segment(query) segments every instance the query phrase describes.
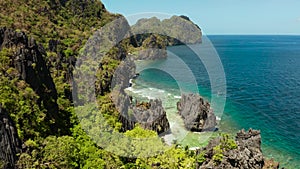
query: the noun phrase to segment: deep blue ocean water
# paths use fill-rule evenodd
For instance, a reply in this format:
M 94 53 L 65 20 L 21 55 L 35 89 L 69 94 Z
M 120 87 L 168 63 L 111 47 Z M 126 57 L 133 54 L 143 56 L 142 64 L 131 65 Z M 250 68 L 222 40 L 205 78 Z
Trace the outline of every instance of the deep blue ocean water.
M 208 36 L 215 48 L 223 65 L 226 77 L 227 86 L 226 105 L 221 122 L 224 126 L 221 130 L 228 131 L 233 133 L 243 128 L 247 129 L 251 128 L 261 130 L 263 153 L 268 157 L 273 157 L 284 166 L 290 168 L 300 168 L 300 36 Z M 185 61 L 192 70 L 199 86 L 199 93 L 209 100 L 212 95 L 208 74 L 203 64 L 193 58 L 194 53 L 185 46 L 168 47 L 168 51 L 175 54 Z M 159 70 L 151 69 L 143 71 L 137 81 L 138 83 L 164 90 L 174 90 L 178 89 L 176 81 L 167 74 Z M 170 55 L 168 59 L 156 61 L 156 64 L 168 64 L 169 61 L 180 71 L 181 63 L 176 64 Z

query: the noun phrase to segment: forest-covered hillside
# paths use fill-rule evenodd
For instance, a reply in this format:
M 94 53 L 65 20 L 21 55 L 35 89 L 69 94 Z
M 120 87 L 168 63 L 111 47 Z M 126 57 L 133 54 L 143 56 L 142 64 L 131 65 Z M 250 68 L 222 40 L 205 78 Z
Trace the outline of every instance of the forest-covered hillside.
M 1 0 L 0 5 L 1 9 L 0 16 L 0 144 L 0 167 L 5 168 L 127 168 L 200 168 L 202 164 L 222 167 L 222 165 L 229 164 L 226 153 L 238 150 L 238 143 L 226 135 L 223 135 L 212 143 L 213 147 L 207 147 L 206 149 L 194 151 L 176 144 L 172 145 L 168 150 L 152 157 L 141 156 L 137 157 L 119 156 L 103 149 L 90 138 L 82 128 L 74 110 L 74 102 L 72 94 L 76 87 L 73 82 L 73 74 L 76 61 L 82 48 L 92 34 L 106 24 L 117 18 L 121 18 L 121 15 L 108 12 L 100 1 L 92 0 L 11 0 L 7 1 Z M 131 52 L 152 42 L 150 38 L 158 35 L 148 35 L 144 38 L 145 44 L 139 42 L 136 37 L 131 37 L 122 41 L 107 52 L 103 57 L 101 65 L 96 72 L 97 81 L 95 85 L 97 96 L 97 101 L 101 106 L 97 112 L 86 110 L 96 120 L 98 115 L 104 116 L 108 124 L 113 127 L 113 131 L 122 132 L 129 137 L 140 138 L 157 137 L 157 132 L 145 129 L 141 125 L 135 124 L 125 127 L 120 115 L 111 99 L 111 80 L 116 68 L 127 56 Z M 137 144 L 128 149 L 132 151 L 147 151 L 158 145 L 154 142 L 147 145 Z M 264 164 L 264 159 L 260 158 L 252 164 L 261 168 Z M 250 134 L 249 138 L 254 137 L 260 141 L 257 133 Z M 164 49 L 168 43 L 161 45 L 153 45 Z M 237 162 L 236 167 L 243 164 L 234 158 Z

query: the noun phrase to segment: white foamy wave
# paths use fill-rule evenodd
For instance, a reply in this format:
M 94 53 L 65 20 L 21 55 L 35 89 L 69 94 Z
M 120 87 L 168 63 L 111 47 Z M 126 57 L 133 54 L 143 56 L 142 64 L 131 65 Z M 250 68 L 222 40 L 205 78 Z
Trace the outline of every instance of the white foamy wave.
M 174 96 L 174 98 L 179 99 L 181 99 L 181 96 Z
M 132 89 L 131 92 L 137 94 L 142 93 L 142 91 L 140 90 Z
M 125 90 L 131 91 L 135 90 L 131 87 L 126 88 Z
M 129 90 L 134 94 L 139 97 L 139 96 L 143 98 L 147 98 L 148 100 L 152 99 L 152 100 L 160 98 L 164 96 L 165 91 L 160 89 L 153 88 L 149 88 L 137 89 L 133 88 Z
M 221 118 L 217 116 L 216 115 L 216 120 L 219 121 L 221 120 Z
M 165 93 L 165 91 L 163 90 L 158 89 L 158 92 L 161 93 Z

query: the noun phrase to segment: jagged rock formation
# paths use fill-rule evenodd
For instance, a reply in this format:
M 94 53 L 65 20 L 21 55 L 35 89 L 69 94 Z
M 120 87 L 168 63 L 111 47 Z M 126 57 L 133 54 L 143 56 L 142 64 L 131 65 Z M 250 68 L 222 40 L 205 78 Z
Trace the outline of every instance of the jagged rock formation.
M 126 46 L 128 46 L 131 41 L 130 36 L 130 27 L 127 21 L 124 17 L 120 17 L 101 29 L 95 32 L 85 45 L 83 51 L 78 58 L 77 61 L 76 69 L 81 70 L 81 68 L 85 66 L 90 68 L 90 74 L 94 74 L 96 70 L 96 76 L 97 78 L 95 84 L 96 95 L 105 95 L 109 93 L 113 87 L 112 86 L 114 76 L 116 70 L 119 66 L 118 64 L 122 61 L 126 59 L 127 53 Z M 79 86 L 79 90 L 85 90 L 84 87 L 86 86 Z
M 142 102 L 144 103 L 137 103 L 133 104 L 130 98 L 124 90 L 125 88 L 129 87 L 129 83 L 130 79 L 134 76 L 135 72 L 135 66 L 132 60 L 128 59 L 122 62 L 116 70 L 112 82 L 112 86 L 113 90 L 111 95 L 114 102 L 119 113 L 119 119 L 122 124 L 122 130 L 124 131 L 133 129 L 136 123 L 140 123 L 143 128 L 155 131 L 160 134 L 169 130 L 170 126 L 164 109 L 160 100 L 152 100 L 148 103 Z
M 202 165 L 197 167 L 200 169 L 225 169 L 223 168 L 230 169 L 261 169 L 266 166 L 266 161 L 263 156 L 261 149 L 261 138 L 260 131 L 250 129 L 247 133 L 243 130 L 238 132 L 236 138 L 237 148 L 230 150 L 223 150 L 223 158 L 220 163 L 216 163 L 213 159 L 214 152 L 214 148 L 221 143 L 221 139 L 217 138 L 210 141 L 208 146 L 198 152 L 204 151 L 207 153 L 205 154 L 206 160 L 202 164 Z M 268 161 L 268 165 L 275 169 L 279 167 L 278 163 L 272 163 L 272 161 Z
M 20 141 L 18 137 L 17 130 L 14 123 L 5 110 L 3 110 L 0 104 L 0 163 L 4 161 L 4 165 L 3 168 L 7 169 L 11 169 L 15 168 L 15 164 L 18 159 L 16 155 L 16 154 L 21 152 L 21 145 Z
M 170 127 L 165 110 L 164 109 L 161 100 L 155 99 L 157 100 L 150 100 L 148 103 L 144 102 L 138 105 L 132 105 L 128 108 L 127 113 L 123 112 L 120 114 L 119 119 L 122 123 L 122 130 L 125 131 L 133 129 L 138 122 L 142 128 L 155 131 L 159 134 L 169 131 Z
M 52 78 L 44 60 L 46 53 L 43 47 L 37 44 L 34 39 L 30 38 L 30 39 L 22 32 L 16 32 L 10 29 L 4 28 L 0 28 L 0 49 L 8 48 L 13 50 L 13 54 L 11 58 L 10 58 L 12 62 L 10 66 L 14 68 L 18 71 L 20 79 L 26 81 L 39 97 L 38 104 L 42 105 L 46 108 L 47 112 L 46 121 L 53 121 L 56 123 L 51 123 L 51 129 L 53 134 L 57 134 L 59 127 L 61 127 L 63 122 L 58 113 L 57 96 L 57 92 Z
M 147 102 L 138 103 L 134 105 L 133 106 L 128 95 L 123 93 L 123 94 L 119 93 L 116 101 L 114 101 L 119 112 L 120 112 L 119 116 L 119 120 L 122 124 L 122 131 L 125 131 L 133 129 L 137 123 L 139 124 L 145 129 L 156 131 L 159 134 L 166 132 L 170 129 L 170 125 L 165 111 L 162 105 L 162 104 L 161 100 L 155 99 L 157 100 L 151 100 Z
M 134 76 L 135 70 L 135 66 L 134 62 L 130 59 L 127 59 L 120 63 L 120 64 L 116 70 L 115 71 L 110 83 L 111 85 L 112 86 L 108 86 L 112 88 L 111 97 L 119 113 L 119 117 L 118 118 L 119 120 L 122 124 L 122 131 L 125 131 L 133 129 L 135 125 L 135 122 L 131 120 L 130 119 L 128 112 L 129 108 L 131 105 L 130 96 L 129 98 L 128 94 L 123 90 L 129 87 L 129 83 L 130 79 Z
M 133 113 L 130 118 L 134 121 L 140 123 L 143 128 L 155 131 L 159 134 L 160 134 L 169 130 L 170 126 L 167 118 L 166 113 L 162 105 L 162 101 L 157 99 L 155 100 L 150 100 L 149 103 L 144 103 L 136 105 L 132 107 Z
M 181 100 L 177 103 L 177 108 L 180 114 L 184 121 L 185 126 L 188 130 L 201 132 L 202 131 L 214 131 L 217 124 L 216 121 L 216 117 L 213 112 L 214 111 L 210 108 L 210 104 L 206 101 L 198 94 L 182 94 Z

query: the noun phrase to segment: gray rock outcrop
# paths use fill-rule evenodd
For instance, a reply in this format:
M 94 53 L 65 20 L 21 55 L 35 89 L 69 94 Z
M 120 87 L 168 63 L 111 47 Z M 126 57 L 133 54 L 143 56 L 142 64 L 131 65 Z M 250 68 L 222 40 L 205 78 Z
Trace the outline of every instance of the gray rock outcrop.
M 235 140 L 237 147 L 236 149 L 223 150 L 223 157 L 220 163 L 216 163 L 213 159 L 214 152 L 214 148 L 221 143 L 221 139 L 219 138 L 214 139 L 209 142 L 208 146 L 198 152 L 204 151 L 206 152 L 205 156 L 206 160 L 197 168 L 202 169 L 224 169 L 222 168 L 231 169 L 261 169 L 267 165 L 266 161 L 268 161 L 268 165 L 273 166 L 272 169 L 278 168 L 279 167 L 278 163 L 277 163 L 264 159 L 261 149 L 261 138 L 260 131 L 250 129 L 247 133 L 243 130 L 238 132 Z M 270 165 L 271 162 L 274 165 Z
M 196 44 L 202 42 L 202 32 L 199 26 L 194 23 L 186 16 L 173 16 L 167 19 L 161 20 L 155 17 L 149 18 L 145 18 L 138 20 L 136 24 L 132 26 L 132 31 L 135 36 L 136 42 L 134 45 L 136 47 L 141 47 L 136 59 L 144 60 L 148 60 L 163 59 L 167 57 L 167 46 L 171 46 L 189 44 Z
M 151 100 L 147 103 L 148 102 L 143 102 L 132 107 L 133 113 L 130 118 L 134 121 L 139 123 L 142 127 L 146 129 L 155 131 L 159 134 L 166 132 L 170 129 L 170 126 L 167 117 L 166 113 L 162 105 L 162 101 L 157 99 L 155 100 Z
M 115 72 L 112 81 L 111 85 L 113 89 L 111 93 L 111 97 L 116 107 L 119 112 L 119 120 L 122 124 L 122 130 L 125 131 L 133 129 L 138 122 L 143 128 L 155 131 L 160 134 L 169 130 L 170 126 L 164 109 L 160 100 L 151 100 L 148 102 L 137 103 L 133 104 L 129 96 L 124 90 L 125 88 L 129 87 L 129 82 L 131 78 L 135 75 L 135 66 L 134 62 L 130 59 L 125 59 L 118 67 Z
M 129 96 L 125 93 L 119 93 L 116 98 L 117 100 L 114 99 L 114 97 L 111 99 L 115 100 L 114 102 L 120 114 L 119 115 L 119 120 L 122 124 L 122 131 L 126 132 L 124 131 L 130 130 L 134 128 L 136 124 L 138 124 L 145 129 L 156 131 L 159 134 L 166 132 L 170 129 L 170 125 L 165 111 L 162 105 L 162 104 L 161 100 L 155 99 L 157 100 L 151 100 L 148 102 L 143 102 L 135 104 L 135 105 L 131 103 Z
M 154 34 L 158 35 L 164 39 L 167 46 L 172 46 L 186 44 L 192 44 L 201 43 L 202 41 L 202 32 L 198 25 L 197 25 L 190 20 L 187 16 L 173 16 L 169 18 L 161 20 L 155 17 L 149 18 L 145 18 L 138 20 L 136 24 L 132 26 L 132 31 L 135 35 L 139 35 L 136 37 L 139 47 L 143 42 L 144 40 L 150 36 L 148 35 Z
M 15 163 L 16 163 L 18 159 L 16 155 L 16 154 L 21 152 L 21 144 L 19 139 L 18 136 L 16 127 L 14 123 L 5 110 L 3 110 L 0 104 L 0 164 L 3 163 L 3 168 L 7 169 L 11 169 L 15 168 Z
M 203 131 L 214 131 L 216 127 L 217 123 L 216 121 L 216 117 L 213 112 L 211 108 L 209 103 L 202 98 L 199 94 L 182 94 L 181 99 L 177 104 L 177 108 L 180 114 L 184 121 L 185 126 L 188 130 L 200 132 Z

